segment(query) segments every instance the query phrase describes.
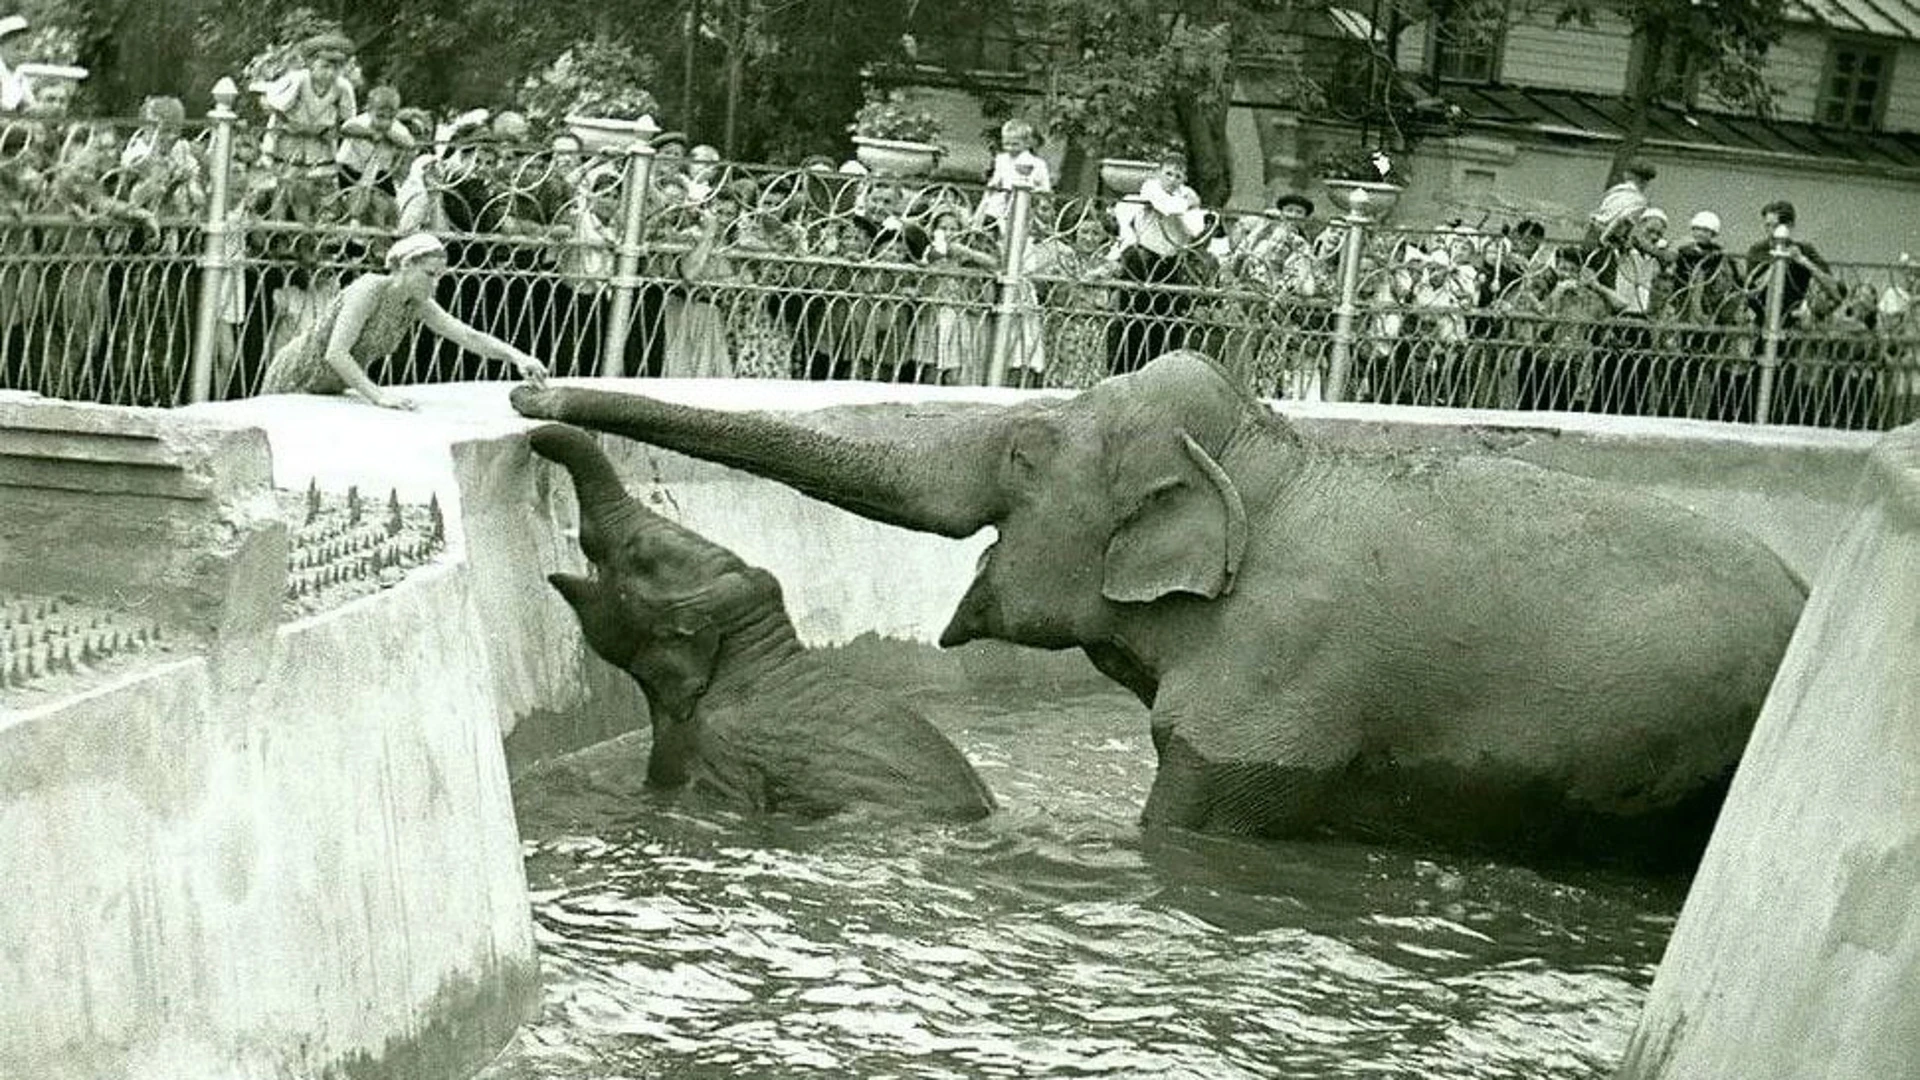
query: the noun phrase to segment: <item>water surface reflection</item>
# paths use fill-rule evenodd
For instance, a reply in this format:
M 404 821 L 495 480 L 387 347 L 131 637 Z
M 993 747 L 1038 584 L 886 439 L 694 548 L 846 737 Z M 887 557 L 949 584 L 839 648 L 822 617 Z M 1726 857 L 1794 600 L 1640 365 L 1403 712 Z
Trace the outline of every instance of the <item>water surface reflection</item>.
M 1143 710 L 1118 691 L 1008 706 L 942 696 L 925 707 L 980 767 L 1004 807 L 993 820 L 962 827 L 904 826 L 854 818 L 809 825 L 688 814 L 641 791 L 644 738 L 617 740 L 521 779 L 517 789 L 547 991 L 544 1014 L 487 1074 L 488 1080 L 642 1077 L 1127 1077 L 1604 1078 L 1622 1051 L 1683 894 L 1679 882 L 1535 872 L 1499 864 L 1337 844 L 1259 844 L 1186 836 L 1144 845 L 1134 822 L 1153 769 Z

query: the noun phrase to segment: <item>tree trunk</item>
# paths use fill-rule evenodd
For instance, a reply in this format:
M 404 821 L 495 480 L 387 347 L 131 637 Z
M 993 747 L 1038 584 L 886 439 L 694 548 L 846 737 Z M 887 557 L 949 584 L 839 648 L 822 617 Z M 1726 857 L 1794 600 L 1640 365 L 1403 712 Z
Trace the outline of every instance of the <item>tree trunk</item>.
M 745 0 L 728 0 L 728 19 L 724 125 L 722 155 L 727 161 L 735 160 L 737 147 L 737 124 L 744 74 L 745 53 L 750 43 L 743 6 Z
M 1638 157 L 1649 129 L 1650 115 L 1657 92 L 1667 46 L 1666 27 L 1660 23 L 1646 23 L 1637 26 L 1634 33 L 1637 61 L 1632 67 L 1627 94 L 1628 113 L 1626 130 L 1610 164 L 1606 185 L 1610 187 L 1623 181 L 1625 168 Z
M 701 0 L 691 0 L 683 23 L 681 103 L 677 126 L 684 131 L 692 131 L 695 125 L 694 102 L 696 58 L 696 46 L 699 36 L 701 13 Z
M 1097 169 L 1089 168 L 1090 158 L 1082 141 L 1078 139 L 1068 138 L 1063 148 L 1060 175 L 1055 184 L 1056 190 L 1067 195 L 1085 196 L 1094 194 L 1097 186 Z
M 1189 183 L 1195 188 L 1206 206 L 1222 207 L 1231 195 L 1233 188 L 1231 153 L 1227 140 L 1227 115 L 1230 97 L 1225 91 L 1199 93 L 1175 93 L 1172 103 L 1182 134 L 1188 158 Z

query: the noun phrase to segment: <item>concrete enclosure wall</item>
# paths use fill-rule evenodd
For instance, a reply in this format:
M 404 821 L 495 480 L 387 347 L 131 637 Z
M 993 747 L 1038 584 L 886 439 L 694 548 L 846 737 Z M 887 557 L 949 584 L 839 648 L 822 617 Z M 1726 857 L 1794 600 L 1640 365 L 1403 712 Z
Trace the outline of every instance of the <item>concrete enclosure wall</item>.
M 1920 889 L 1920 569 L 1920 428 L 1908 427 L 1886 438 L 1858 487 L 1841 535 L 1828 556 L 1740 768 L 1666 954 L 1620 1076 L 1625 1080 L 1736 1077 L 1751 1080 L 1912 1076 L 1920 1059 L 1920 921 L 1912 916 Z
M 199 655 L 27 711 L 0 712 L 0 942 L 0 1076 L 64 1078 L 315 1076 L 463 1077 L 539 1000 L 503 738 L 532 758 L 644 724 L 645 706 L 628 680 L 585 652 L 570 612 L 544 582 L 546 573 L 585 565 L 566 531 L 575 517 L 566 475 L 532 456 L 502 385 L 416 387 L 420 413 L 380 411 L 345 399 L 265 398 L 182 410 L 189 421 L 266 431 L 274 486 L 440 499 L 449 526 L 445 556 L 387 591 L 260 633 L 244 664 L 218 665 Z M 1808 576 L 1831 544 L 1872 437 L 1664 422 L 1348 406 L 1287 407 L 1315 437 L 1353 445 L 1457 446 L 1519 455 L 1561 468 L 1638 483 L 1759 533 Z M 821 646 L 882 637 L 932 643 L 964 591 L 990 532 L 959 542 L 871 523 L 759 479 L 624 440 L 606 442 L 635 494 L 780 577 L 802 638 Z M 856 385 L 650 381 L 602 384 L 722 408 L 799 408 L 933 398 L 1012 402 L 1017 392 Z M 961 650 L 962 664 L 1021 670 L 1036 653 L 983 643 Z M 1091 671 L 1076 653 L 1045 657 Z

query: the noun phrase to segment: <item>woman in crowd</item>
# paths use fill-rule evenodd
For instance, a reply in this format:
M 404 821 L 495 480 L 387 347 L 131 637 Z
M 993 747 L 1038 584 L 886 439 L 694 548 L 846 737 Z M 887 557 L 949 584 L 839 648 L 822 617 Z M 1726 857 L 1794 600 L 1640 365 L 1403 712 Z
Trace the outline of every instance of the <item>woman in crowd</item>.
M 366 374 L 366 365 L 398 349 L 420 325 L 466 351 L 512 364 L 523 378 L 544 384 L 546 369 L 538 360 L 448 314 L 433 298 L 435 285 L 447 266 L 446 247 L 430 234 L 416 233 L 397 241 L 386 255 L 387 274 L 367 273 L 346 287 L 313 325 L 289 342 L 273 359 L 263 379 L 262 393 L 339 393 L 350 388 L 371 403 L 385 408 L 413 409 L 412 401 L 377 387 Z

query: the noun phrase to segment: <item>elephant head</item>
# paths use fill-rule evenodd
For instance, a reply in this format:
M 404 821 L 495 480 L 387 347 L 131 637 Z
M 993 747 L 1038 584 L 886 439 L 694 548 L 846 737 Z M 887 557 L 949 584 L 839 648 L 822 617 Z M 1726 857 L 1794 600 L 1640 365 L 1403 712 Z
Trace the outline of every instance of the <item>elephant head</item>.
M 512 403 L 522 414 L 583 424 L 752 472 L 873 519 L 921 531 L 963 538 L 991 524 L 998 534 L 940 640 L 947 646 L 989 637 L 1040 647 L 1098 646 L 1109 639 L 1116 607 L 1180 595 L 1211 599 L 1231 592 L 1247 542 L 1247 514 L 1239 488 L 1223 466 L 1249 425 L 1279 423 L 1202 355 L 1166 355 L 1131 375 L 1107 380 L 1079 395 L 995 406 L 930 403 L 820 412 L 806 416 L 708 410 L 628 395 L 561 387 L 515 389 Z
M 648 699 L 655 738 L 648 779 L 660 787 L 685 784 L 695 738 L 693 708 L 707 690 L 720 654 L 730 638 L 750 634 L 785 618 L 778 581 L 764 571 L 747 565 L 730 551 L 657 514 L 629 495 L 591 435 L 556 424 L 535 431 L 529 440 L 536 453 L 563 466 L 571 476 L 580 506 L 579 545 L 592 566 L 592 575 L 550 574 L 548 580 L 574 610 L 590 649 L 637 680 Z

